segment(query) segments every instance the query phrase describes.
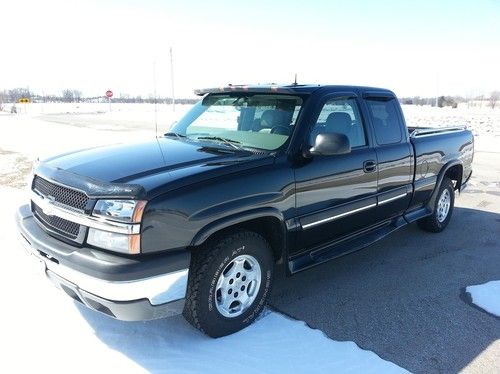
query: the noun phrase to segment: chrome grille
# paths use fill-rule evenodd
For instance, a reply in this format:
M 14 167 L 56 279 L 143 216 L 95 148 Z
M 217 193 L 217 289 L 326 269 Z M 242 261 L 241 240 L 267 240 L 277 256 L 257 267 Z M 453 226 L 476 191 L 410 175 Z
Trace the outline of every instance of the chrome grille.
M 51 230 L 59 234 L 74 240 L 77 238 L 80 231 L 80 225 L 76 223 L 68 221 L 62 218 L 55 216 L 49 216 L 45 214 L 41 208 L 36 205 L 37 204 L 32 203 L 32 209 L 35 216 L 40 221 L 47 227 Z
M 33 181 L 32 188 L 34 190 L 45 197 L 49 196 L 53 197 L 55 202 L 83 211 L 85 208 L 89 199 L 83 192 L 78 191 L 52 183 L 38 176 L 35 176 Z
M 77 210 L 83 213 L 90 199 L 82 192 L 66 187 L 58 185 L 38 176 L 35 176 L 32 183 L 32 190 L 39 195 L 52 201 L 57 205 L 63 206 L 73 210 Z M 42 226 L 53 232 L 79 243 L 83 243 L 83 237 L 85 234 L 85 227 L 57 216 L 49 215 L 45 214 L 41 208 L 33 202 L 32 205 L 32 212 Z

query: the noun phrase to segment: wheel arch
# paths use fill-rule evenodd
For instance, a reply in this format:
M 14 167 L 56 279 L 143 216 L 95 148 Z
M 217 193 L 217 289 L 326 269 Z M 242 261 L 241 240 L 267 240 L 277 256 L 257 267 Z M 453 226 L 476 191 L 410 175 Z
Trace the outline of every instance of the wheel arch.
M 463 173 L 463 166 L 460 162 L 453 165 L 446 169 L 443 179 L 446 177 L 450 178 L 452 180 L 456 181 L 455 188 L 455 190 L 459 190 L 460 191 L 462 183 Z
M 229 216 L 209 224 L 201 229 L 194 237 L 189 247 L 196 248 L 217 236 L 221 236 L 226 233 L 238 230 L 246 230 L 258 233 L 266 239 L 272 248 L 275 261 L 280 262 L 284 259 L 287 240 L 287 231 L 285 221 L 283 215 L 279 210 L 271 208 L 265 208 Z
M 460 160 L 454 160 L 445 164 L 441 169 L 438 175 L 434 189 L 434 190 L 427 204 L 427 208 L 429 208 L 432 212 L 434 209 L 435 201 L 436 201 L 440 187 L 445 177 L 449 178 L 456 181 L 455 189 L 460 191 L 463 175 L 463 166 Z

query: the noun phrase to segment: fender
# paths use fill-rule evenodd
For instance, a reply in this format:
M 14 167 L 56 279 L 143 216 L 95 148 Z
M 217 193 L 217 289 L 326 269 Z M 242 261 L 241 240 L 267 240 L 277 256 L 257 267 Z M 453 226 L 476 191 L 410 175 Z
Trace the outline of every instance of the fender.
M 287 239 L 286 230 L 285 219 L 282 213 L 278 209 L 266 207 L 268 208 L 260 208 L 247 211 L 228 216 L 213 222 L 200 229 L 191 242 L 190 246 L 198 246 L 202 244 L 213 234 L 225 228 L 259 218 L 271 217 L 276 218 L 280 221 L 283 237 L 285 241 L 284 245 L 286 246 Z
M 435 211 L 434 210 L 435 201 L 436 201 L 439 189 L 444 178 L 444 177 L 449 169 L 455 166 L 460 165 L 463 169 L 463 165 L 461 161 L 456 159 L 450 161 L 443 166 L 438 174 L 434 190 L 429 200 L 426 205 L 426 208 L 431 212 Z M 458 189 L 460 189 L 461 185 L 458 185 Z M 458 182 L 461 183 L 461 181 Z

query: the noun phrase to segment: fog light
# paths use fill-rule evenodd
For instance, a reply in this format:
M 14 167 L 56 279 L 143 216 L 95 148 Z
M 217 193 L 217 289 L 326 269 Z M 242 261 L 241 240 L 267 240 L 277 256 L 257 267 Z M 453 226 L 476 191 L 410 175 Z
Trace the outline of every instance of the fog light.
M 131 235 L 115 233 L 89 228 L 87 243 L 94 246 L 113 251 L 129 254 L 136 254 L 140 253 L 140 234 Z

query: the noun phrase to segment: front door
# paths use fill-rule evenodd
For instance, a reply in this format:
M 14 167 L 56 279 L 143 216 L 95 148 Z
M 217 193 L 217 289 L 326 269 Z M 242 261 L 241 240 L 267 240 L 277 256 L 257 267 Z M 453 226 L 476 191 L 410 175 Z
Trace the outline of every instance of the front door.
M 311 131 L 310 142 L 312 146 L 316 134 L 324 132 L 334 132 L 346 134 L 350 141 L 351 153 L 331 156 L 315 156 L 295 168 L 296 188 L 296 199 L 298 226 L 297 241 L 291 255 L 314 248 L 321 244 L 341 238 L 376 222 L 377 167 L 375 150 L 370 143 L 366 125 L 360 113 L 358 101 L 353 94 L 347 97 L 332 96 L 326 99 L 321 107 L 317 120 Z

